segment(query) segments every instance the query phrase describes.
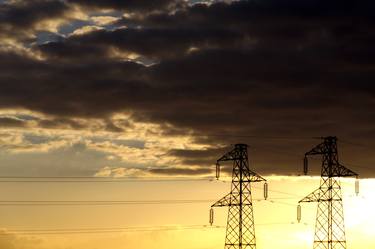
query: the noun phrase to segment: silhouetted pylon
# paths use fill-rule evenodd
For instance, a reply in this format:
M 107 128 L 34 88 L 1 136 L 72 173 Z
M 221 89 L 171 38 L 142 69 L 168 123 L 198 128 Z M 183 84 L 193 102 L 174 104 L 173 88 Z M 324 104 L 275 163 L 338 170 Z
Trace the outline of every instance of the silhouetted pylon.
M 220 172 L 220 162 L 225 161 L 233 161 L 231 192 L 215 203 L 210 208 L 229 206 L 226 232 L 225 249 L 256 249 L 256 244 L 254 218 L 251 191 L 251 182 L 257 182 L 266 181 L 263 177 L 250 170 L 249 166 L 247 148 L 247 144 L 236 144 L 234 149 L 230 151 L 217 160 L 216 176 L 219 178 Z M 213 223 L 213 211 L 211 208 L 210 217 L 210 222 Z M 267 186 L 265 182 L 265 198 L 267 198 Z
M 337 138 L 332 136 L 322 138 L 323 142 L 319 144 L 311 150 L 305 154 L 304 163 L 304 173 L 307 174 L 308 168 L 308 156 L 317 155 L 321 155 L 322 157 L 321 180 L 319 188 L 298 202 L 318 202 L 317 214 L 316 218 L 314 244 L 313 249 L 346 249 L 346 244 L 344 220 L 341 187 L 339 177 L 349 177 L 356 176 L 358 179 L 358 174 L 350 170 L 339 163 L 337 144 Z M 301 208 L 298 204 L 298 220 L 301 220 Z M 357 191 L 357 182 L 356 184 L 356 193 Z

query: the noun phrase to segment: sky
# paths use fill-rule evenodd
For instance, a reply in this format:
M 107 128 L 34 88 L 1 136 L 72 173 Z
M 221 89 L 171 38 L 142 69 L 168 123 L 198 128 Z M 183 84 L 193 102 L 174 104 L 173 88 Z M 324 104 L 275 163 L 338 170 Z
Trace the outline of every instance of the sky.
M 230 190 L 229 179 L 225 178 L 231 170 L 230 165 L 224 165 L 224 182 L 213 182 L 216 160 L 236 143 L 249 144 L 250 167 L 270 181 L 270 201 L 256 201 L 255 207 L 259 248 L 311 248 L 314 224 L 314 204 L 302 207 L 307 220 L 295 225 L 295 206 L 299 199 L 318 187 L 320 158 L 314 159 L 309 177 L 301 177 L 303 154 L 320 142 L 319 137 L 333 135 L 338 137 L 340 162 L 361 176 L 361 195 L 353 197 L 354 181 L 343 180 L 348 244 L 353 249 L 375 246 L 374 234 L 371 230 L 373 202 L 370 197 L 375 188 L 375 141 L 375 80 L 374 19 L 375 3 L 371 1 L 271 0 L 232 1 L 142 0 L 1 0 L 0 6 L 0 186 L 0 201 L 65 200 L 138 200 L 206 200 L 198 203 L 113 205 L 103 206 L 0 206 L 0 247 L 6 249 L 93 249 L 100 248 L 117 249 L 133 247 L 144 248 L 217 248 L 224 244 L 226 210 L 217 211 L 217 227 L 190 229 L 192 225 L 207 225 L 208 207 Z M 154 231 L 133 231 L 121 233 L 32 235 L 16 233 L 11 230 L 86 228 L 146 227 Z M 78 177 L 91 181 L 96 177 L 126 177 L 137 180 L 131 182 L 59 182 Z M 39 180 L 39 182 L 10 182 L 7 177 L 24 177 L 9 180 Z M 254 189 L 255 198 L 262 198 L 262 188 Z M 147 178 L 171 181 L 142 181 Z

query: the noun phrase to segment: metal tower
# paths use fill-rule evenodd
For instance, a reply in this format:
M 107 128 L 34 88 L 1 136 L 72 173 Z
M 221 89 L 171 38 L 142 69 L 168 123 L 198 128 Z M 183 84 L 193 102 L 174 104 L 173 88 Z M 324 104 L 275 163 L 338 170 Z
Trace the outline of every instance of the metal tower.
M 337 145 L 337 138 L 332 136 L 322 138 L 323 142 L 305 154 L 304 163 L 304 173 L 307 174 L 308 168 L 308 156 L 318 155 L 322 155 L 322 163 L 320 187 L 316 190 L 298 202 L 318 202 L 315 230 L 315 235 L 313 249 L 346 249 L 345 229 L 341 189 L 339 177 L 350 177 L 354 176 L 358 177 L 358 174 L 350 170 L 339 163 Z M 300 220 L 300 205 L 298 205 L 298 220 Z
M 267 181 L 259 175 L 249 169 L 247 146 L 246 144 L 236 144 L 234 149 L 230 151 L 217 160 L 216 169 L 216 177 L 219 178 L 220 170 L 220 162 L 225 161 L 233 161 L 233 170 L 232 177 L 231 192 L 215 203 L 210 208 L 227 206 L 229 207 L 226 231 L 225 249 L 255 249 L 256 245 L 254 221 L 250 182 L 256 182 Z M 213 211 L 211 208 L 210 219 L 211 225 L 213 221 Z M 267 197 L 266 190 L 268 185 L 265 185 L 265 198 Z

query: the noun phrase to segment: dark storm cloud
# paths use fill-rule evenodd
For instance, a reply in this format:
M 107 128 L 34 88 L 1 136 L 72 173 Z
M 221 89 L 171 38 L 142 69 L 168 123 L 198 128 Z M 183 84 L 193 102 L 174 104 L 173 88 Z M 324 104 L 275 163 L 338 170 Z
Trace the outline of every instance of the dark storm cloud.
M 54 118 L 52 119 L 42 119 L 37 122 L 38 127 L 49 129 L 73 129 L 77 130 L 87 128 L 87 124 L 83 124 L 78 122 L 71 119 L 63 118 Z
M 38 50 L 39 50 L 46 56 L 51 60 L 57 60 L 70 62 L 75 60 L 78 61 L 91 61 L 95 60 L 99 58 L 105 60 L 109 52 L 109 46 L 101 46 L 97 44 L 93 45 L 91 43 L 87 43 L 84 47 L 81 42 L 76 43 L 73 41 L 71 42 L 49 42 L 38 46 Z
M 320 0 L 310 0 L 306 1 L 290 0 L 283 1 L 273 0 L 256 0 L 254 1 L 235 1 L 230 4 L 219 2 L 211 5 L 203 4 L 196 4 L 189 8 L 179 10 L 172 14 L 166 13 L 153 13 L 143 18 L 136 20 L 141 24 L 154 27 L 189 27 L 196 25 L 196 29 L 211 27 L 222 27 L 236 29 L 242 29 L 252 27 L 258 27 L 266 33 L 268 30 L 264 28 L 273 26 L 274 30 L 286 23 L 293 25 L 289 30 L 291 31 L 296 30 L 300 27 L 301 23 L 292 23 L 297 19 L 304 23 L 310 23 L 310 28 L 313 27 L 313 20 L 322 24 L 330 22 L 333 24 L 341 23 L 345 20 L 349 21 L 352 18 L 357 18 L 363 21 L 374 21 L 373 11 L 375 4 L 371 1 L 361 1 L 360 3 L 346 2 L 336 0 L 328 2 Z M 131 23 L 135 20 L 124 18 L 120 23 L 127 24 Z M 284 21 L 280 23 L 272 23 L 273 20 Z M 293 31 L 287 35 L 293 34 Z
M 139 93 L 145 98 L 147 94 L 147 87 L 142 82 L 143 66 L 135 63 L 127 62 L 122 62 L 100 61 L 87 64 L 55 64 L 47 62 L 37 61 L 14 54 L 8 53 L 0 54 L 0 88 L 2 92 L 1 96 L 0 105 L 4 108 L 24 107 L 50 114 L 63 116 L 84 116 L 103 117 L 110 114 L 115 110 L 119 111 L 129 108 L 125 103 L 130 102 L 137 99 Z M 94 74 L 92 72 L 100 72 L 100 75 Z
M 219 157 L 220 154 L 224 154 L 225 152 L 229 150 L 230 149 L 226 147 L 224 148 L 216 148 L 200 150 L 192 150 L 174 149 L 170 151 L 169 150 L 169 155 L 174 156 L 181 159 L 181 162 L 186 165 L 199 166 L 212 166 Z
M 32 1 L 18 1 L 14 3 L 2 4 L 0 6 L 0 17 L 1 25 L 8 25 L 14 28 L 19 28 L 23 29 L 32 27 L 36 23 L 41 21 L 50 19 L 61 16 L 69 9 L 62 1 L 50 0 L 34 0 Z
M 27 47 L 30 47 L 30 43 L 35 42 L 38 36 L 39 35 L 35 32 L 48 31 L 58 20 L 67 19 L 67 13 L 72 10 L 63 1 L 51 0 L 35 0 L 31 1 L 9 1 L 4 3 L 0 3 L 0 37 L 1 41 L 0 48 L 18 47 L 22 44 Z
M 89 148 L 83 143 L 72 143 L 74 144 L 59 147 L 51 150 L 47 153 L 42 151 L 34 153 L 27 151 L 15 153 L 10 153 L 3 150 L 0 151 L 0 161 L 4 172 L 9 172 L 9 174 L 22 176 L 26 175 L 51 176 L 70 176 L 74 175 L 81 176 L 92 176 L 97 172 L 105 165 L 109 163 L 107 158 L 108 154 L 104 152 L 96 151 Z M 57 137 L 39 138 L 32 138 L 25 136 L 26 141 L 33 144 L 19 145 L 13 145 L 13 149 L 33 149 L 37 143 L 42 146 L 49 142 L 61 140 Z M 24 166 L 28 164 L 28 168 Z
M 121 133 L 119 132 L 124 132 L 124 129 L 117 126 L 111 122 L 109 121 L 107 121 L 105 126 L 105 130 L 111 132 L 116 132 Z
M 120 9 L 127 11 L 143 11 L 158 10 L 167 8 L 175 2 L 175 0 L 155 0 L 151 1 L 147 0 L 68 0 L 68 2 L 73 4 L 77 4 L 89 7 L 101 9 L 103 8 Z
M 176 168 L 170 167 L 172 168 L 159 168 L 151 169 L 147 170 L 149 173 L 165 175 L 195 175 L 210 174 L 213 170 L 210 168 L 201 167 L 196 169 L 186 168 Z
M 375 51 L 373 44 L 375 40 L 374 3 L 367 1 L 344 3 L 337 1 L 240 1 L 229 4 L 220 3 L 209 5 L 200 4 L 171 13 L 161 12 L 123 20 L 118 25 L 126 25 L 131 28 L 95 31 L 32 48 L 45 56 L 46 61 L 38 61 L 9 53 L 1 53 L 0 58 L 0 107 L 22 107 L 62 117 L 93 117 L 106 119 L 115 112 L 126 110 L 131 112 L 133 119 L 161 124 L 167 134 L 196 134 L 196 141 L 214 145 L 244 142 L 261 144 L 253 160 L 267 173 L 291 174 L 295 172 L 300 158 L 316 141 L 293 142 L 276 140 L 270 145 L 259 139 L 241 137 L 215 136 L 222 134 L 258 134 L 270 136 L 284 136 L 308 137 L 334 134 L 351 139 L 367 140 L 374 137 L 375 107 L 374 65 Z M 217 151 L 173 151 L 169 152 L 188 165 L 202 164 L 207 165 Z M 150 67 L 134 62 L 125 62 L 109 57 L 113 48 L 129 53 L 133 52 L 152 59 L 158 63 Z M 371 153 L 357 151 L 352 153 L 350 159 L 368 165 L 375 160 Z M 373 177 L 373 170 L 363 170 L 364 175 Z M 109 125 L 108 130 L 121 131 Z
M 188 30 L 174 29 L 146 29 L 125 28 L 112 31 L 102 30 L 94 31 L 90 33 L 82 35 L 72 36 L 64 40 L 64 42 L 51 42 L 37 47 L 42 53 L 50 58 L 67 60 L 68 59 L 74 60 L 76 59 L 81 60 L 85 58 L 91 59 L 108 55 L 113 47 L 125 52 L 138 54 L 156 60 L 167 58 L 180 56 L 188 53 L 189 49 L 196 48 L 216 48 L 233 46 L 231 45 L 242 37 L 240 33 L 224 30 L 196 30 L 192 28 Z
M 22 120 L 17 119 L 8 117 L 0 117 L 0 127 L 25 127 L 26 125 L 26 123 Z

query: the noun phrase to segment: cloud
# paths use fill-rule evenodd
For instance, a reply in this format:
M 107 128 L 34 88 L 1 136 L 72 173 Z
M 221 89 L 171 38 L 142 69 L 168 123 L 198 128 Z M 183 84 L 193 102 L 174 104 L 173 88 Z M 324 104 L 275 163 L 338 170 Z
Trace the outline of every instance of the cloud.
M 201 167 L 197 168 L 178 168 L 172 167 L 170 168 L 160 168 L 150 169 L 149 172 L 154 174 L 161 175 L 167 175 L 171 176 L 178 175 L 194 175 L 192 176 L 203 175 L 212 174 L 213 169 Z
M 124 97 L 128 94 L 128 102 L 132 98 L 137 98 L 135 91 L 144 92 L 140 88 L 148 88 L 145 84 L 141 82 L 141 78 L 143 66 L 135 63 L 127 62 L 99 61 L 93 63 L 81 65 L 79 64 L 55 64 L 47 62 L 31 60 L 12 53 L 6 54 L 0 54 L 0 57 L 4 63 L 0 63 L 0 67 L 1 71 L 0 76 L 1 86 L 4 95 L 3 102 L 0 106 L 4 108 L 9 107 L 23 107 L 27 109 L 40 111 L 46 113 L 71 116 L 75 111 L 74 116 L 104 116 L 113 112 L 109 109 L 125 110 L 126 106 L 123 102 Z M 78 80 L 75 84 L 66 83 L 74 80 L 71 76 Z M 101 72 L 101 76 L 91 74 L 96 71 Z M 97 103 L 96 107 L 84 105 L 90 104 Z M 31 96 L 35 101 L 29 101 Z M 18 70 L 23 70 L 22 75 Z M 85 99 L 90 102 L 81 101 Z M 107 104 L 113 107 L 108 108 Z
M 0 37 L 3 41 L 0 49 L 10 49 L 14 51 L 22 50 L 22 48 L 26 42 L 26 44 L 35 40 L 36 35 L 36 31 L 47 31 L 56 30 L 66 16 L 69 11 L 69 7 L 62 1 L 48 0 L 38 0 L 34 1 L 13 1 L 4 3 L 0 3 Z
M 94 21 L 94 23 L 97 25 L 101 26 L 108 25 L 114 23 L 114 22 L 119 20 L 119 17 L 107 16 L 94 16 L 90 18 Z
M 28 1 L 14 1 L 10 3 L 6 3 L 1 5 L 0 11 L 1 23 L 2 26 L 9 26 L 15 28 L 22 29 L 26 29 L 31 27 L 37 23 L 43 21 L 52 19 L 58 17 L 62 16 L 69 8 L 61 1 L 47 0 L 37 0 L 32 2 Z
M 206 167 L 198 167 L 194 168 L 184 167 L 168 167 L 148 168 L 112 167 L 106 166 L 99 170 L 95 175 L 99 177 L 123 177 L 140 178 L 145 177 L 145 178 L 149 177 L 180 176 L 211 176 L 214 168 Z
M 18 119 L 10 117 L 0 117 L 0 127 L 24 127 L 26 126 L 25 121 Z
M 113 120 L 114 115 L 129 113 L 132 123 L 156 125 L 162 131 L 157 135 L 170 137 L 189 136 L 193 138 L 192 142 L 205 148 L 179 148 L 184 151 L 162 149 L 156 150 L 143 161 L 152 164 L 164 153 L 168 159 L 158 166 L 173 167 L 169 163 L 176 163 L 178 167 L 202 165 L 202 171 L 222 146 L 239 142 L 246 142 L 266 147 L 262 150 L 258 150 L 254 159 L 266 173 L 287 174 L 295 172 L 298 163 L 294 161 L 315 143 L 310 140 L 298 142 L 272 141 L 273 145 L 256 138 L 222 136 L 226 134 L 258 134 L 262 136 L 312 137 L 332 134 L 352 140 L 368 141 L 369 147 L 373 146 L 375 113 L 374 60 L 375 51 L 373 45 L 375 27 L 372 12 L 374 5 L 370 0 L 347 4 L 337 1 L 265 1 L 236 1 L 229 3 L 197 4 L 169 11 L 157 8 L 142 1 L 74 1 L 74 4 L 99 8 L 117 8 L 122 11 L 146 9 L 143 15 L 126 15 L 120 20 L 101 30 L 90 30 L 42 44 L 30 44 L 29 50 L 41 56 L 37 59 L 7 51 L 0 51 L 0 108 L 21 108 L 39 112 L 52 117 L 50 121 L 39 121 L 43 127 L 68 127 L 72 129 L 89 129 L 76 120 L 101 120 L 103 129 L 117 133 L 136 128 L 123 126 Z M 347 156 L 350 160 L 368 165 L 374 160 L 372 153 L 357 151 Z M 118 146 L 91 144 L 92 148 L 120 153 Z M 30 17 L 31 21 L 52 18 L 42 16 Z M 141 158 L 138 149 L 126 150 Z M 363 170 L 364 175 L 372 175 L 371 170 Z M 167 6 L 171 2 L 163 1 L 159 6 Z M 281 153 L 270 153 L 271 149 L 281 150 Z M 285 156 L 284 151 L 294 154 Z M 14 24 L 25 30 L 21 24 Z
M 108 163 L 107 156 L 109 155 L 103 152 L 91 150 L 83 143 L 76 142 L 69 145 L 69 141 L 57 139 L 53 141 L 40 142 L 39 144 L 29 142 L 29 145 L 18 145 L 12 152 L 1 150 L 1 162 L 3 166 L 3 172 L 7 172 L 8 175 L 31 176 L 92 176 L 101 168 Z M 43 148 L 48 148 L 48 150 L 44 150 Z
M 220 148 L 198 149 L 173 149 L 169 151 L 169 154 L 181 160 L 182 165 L 203 166 L 210 166 L 215 165 L 216 161 L 219 157 L 230 149 L 229 147 L 224 147 L 226 148 Z
M 90 33 L 90 32 L 102 29 L 101 27 L 97 26 L 84 26 L 80 28 L 75 30 L 74 31 L 71 35 L 82 35 L 86 33 Z
M 9 237 L 5 238 L 6 239 L 2 238 L 0 240 L 0 244 L 1 248 L 8 249 L 16 249 L 16 248 L 13 242 L 13 238 L 8 238 Z
M 44 248 L 46 247 L 41 247 L 42 245 L 41 240 L 33 236 L 32 237 L 28 236 L 19 236 L 15 234 L 10 233 L 3 229 L 0 233 L 0 247 L 3 249 L 27 249 Z
M 64 40 L 64 42 L 55 42 L 44 44 L 38 47 L 39 51 L 48 58 L 60 58 L 69 59 L 69 54 L 74 59 L 81 58 L 88 52 L 87 49 L 91 48 L 91 54 L 98 56 L 108 55 L 110 50 L 114 47 L 124 52 L 138 54 L 157 61 L 166 58 L 174 58 L 188 53 L 197 49 L 228 47 L 234 44 L 241 34 L 227 30 L 195 30 L 194 28 L 188 29 L 152 29 L 146 28 L 142 29 L 134 28 L 121 28 L 110 31 L 102 29 L 92 28 L 87 27 L 74 32 L 81 36 L 72 36 Z M 89 44 L 85 50 L 79 50 L 83 44 Z M 59 53 L 63 49 L 66 51 L 75 51 L 75 53 Z
M 78 130 L 86 128 L 88 128 L 89 125 L 85 122 L 80 121 L 72 119 L 62 118 L 53 118 L 51 119 L 42 119 L 38 120 L 37 125 L 39 127 L 49 129 L 71 129 Z
M 151 2 L 146 0 L 68 0 L 69 3 L 74 4 L 82 5 L 82 6 L 100 9 L 120 9 L 125 10 L 130 12 L 133 11 L 143 11 L 158 10 L 162 10 L 168 7 L 176 2 L 175 0 L 156 0 Z

